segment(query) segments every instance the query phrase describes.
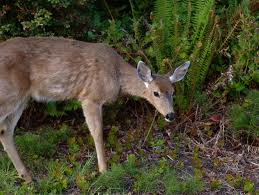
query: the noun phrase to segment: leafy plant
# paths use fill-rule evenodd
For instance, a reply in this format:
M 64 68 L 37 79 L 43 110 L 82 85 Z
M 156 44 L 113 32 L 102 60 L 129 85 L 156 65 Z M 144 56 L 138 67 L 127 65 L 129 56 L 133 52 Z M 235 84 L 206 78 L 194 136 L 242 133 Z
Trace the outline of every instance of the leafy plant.
M 175 68 L 179 65 L 178 61 L 190 60 L 191 64 L 187 80 L 176 86 L 177 92 L 177 97 L 175 101 L 177 106 L 183 108 L 187 108 L 190 102 L 195 96 L 195 91 L 200 90 L 208 72 L 210 64 L 219 45 L 220 39 L 220 32 L 219 19 L 215 12 L 214 0 L 206 1 L 201 0 L 197 1 L 155 0 L 154 11 L 151 25 L 147 28 L 141 28 L 146 30 L 146 35 L 144 39 L 136 38 L 140 42 L 138 50 L 141 50 L 140 54 L 149 62 L 151 63 L 153 69 L 157 72 L 164 73 L 170 69 Z M 139 28 L 135 31 L 135 35 L 143 34 Z M 135 23 L 133 25 L 137 26 L 138 20 L 134 19 Z
M 237 94 L 244 92 L 245 93 L 249 87 L 253 87 L 253 83 L 259 82 L 259 69 L 257 61 L 256 63 L 256 58 L 258 47 L 255 41 L 259 38 L 256 33 L 256 19 L 252 16 L 246 16 L 241 13 L 240 18 L 240 31 L 237 37 L 237 44 L 232 45 L 233 67 L 233 81 L 230 86 L 231 90 Z
M 232 124 L 235 130 L 233 133 L 238 135 L 241 136 L 242 134 L 246 134 L 254 139 L 256 139 L 259 135 L 259 131 L 258 126 L 259 128 L 259 122 L 258 118 L 259 114 L 259 92 L 255 90 L 254 90 L 249 92 L 249 93 L 245 99 L 243 105 L 233 105 L 230 111 L 230 116 Z
M 115 45 L 122 41 L 123 35 L 123 34 L 121 30 L 121 22 L 119 21 L 109 20 L 109 26 L 107 32 L 107 36 L 106 41 L 111 45 Z
M 230 174 L 227 174 L 226 177 L 226 181 L 232 186 L 236 188 L 240 188 L 241 186 L 242 181 L 242 177 L 238 174 L 234 176 Z
M 184 81 L 176 85 L 177 95 L 174 101 L 179 109 L 186 110 L 200 96 L 203 84 L 208 75 L 210 76 L 216 71 L 217 73 L 223 70 L 229 65 L 224 64 L 223 59 L 219 59 L 218 51 L 222 52 L 222 48 L 229 42 L 233 43 L 233 51 L 232 55 L 236 62 L 233 66 L 235 70 L 236 78 L 229 87 L 241 91 L 245 89 L 245 86 L 251 85 L 251 81 L 257 81 L 258 69 L 254 64 L 254 59 L 256 48 L 256 43 L 255 39 L 256 35 L 253 21 L 249 15 L 249 4 L 247 0 L 239 1 L 232 0 L 225 2 L 216 2 L 213 0 L 205 1 L 201 0 L 197 1 L 188 0 L 184 1 L 168 0 L 156 0 L 154 4 L 154 11 L 150 17 L 151 21 L 135 15 L 135 4 L 131 3 L 133 19 L 134 38 L 127 34 L 118 28 L 114 28 L 120 34 L 119 38 L 123 41 L 127 41 L 127 45 L 131 46 L 121 50 L 125 51 L 127 60 L 131 49 L 147 61 L 155 72 L 165 73 L 170 69 L 179 66 L 179 61 L 190 60 L 191 64 L 187 77 Z M 238 38 L 235 35 L 240 26 L 243 30 Z M 252 50 L 244 56 L 240 50 L 245 51 Z M 237 39 L 240 44 L 235 44 Z M 211 67 L 212 73 L 208 74 Z M 240 66 L 243 71 L 239 72 Z M 253 46 L 248 49 L 248 45 Z M 246 75 L 249 70 L 249 76 Z M 213 58 L 215 62 L 212 63 Z
M 204 185 L 200 178 L 192 177 L 187 178 L 183 181 L 179 180 L 179 179 L 176 175 L 175 171 L 173 170 L 171 170 L 164 175 L 163 180 L 166 194 L 180 194 L 184 193 L 189 194 L 195 194 L 204 190 Z
M 244 181 L 244 185 L 243 188 L 244 192 L 253 194 L 255 190 L 254 189 L 254 184 L 251 180 L 247 179 Z
M 212 190 L 220 189 L 221 185 L 221 181 L 218 179 L 212 179 L 210 182 L 210 186 Z
M 66 175 L 71 171 L 69 167 L 64 163 L 63 163 L 56 161 L 50 161 L 48 167 L 48 171 L 49 177 L 46 177 L 40 181 L 39 186 L 40 189 L 46 193 L 60 193 L 64 190 L 68 188 L 69 182 L 68 178 Z
M 158 185 L 160 178 L 164 171 L 165 171 L 163 166 L 160 167 L 159 165 L 157 166 L 154 165 L 154 166 L 145 171 L 141 171 L 139 175 L 136 177 L 136 181 L 134 185 L 134 188 L 136 192 L 145 193 L 154 193 Z
M 124 179 L 122 179 L 126 176 L 126 172 L 124 168 L 120 165 L 112 165 L 111 170 L 106 172 L 100 176 L 97 180 L 94 187 L 100 190 L 104 190 L 104 189 L 108 190 L 112 192 L 113 191 L 123 191 L 124 181 Z
M 223 28 L 222 33 L 223 40 L 221 45 L 219 49 L 220 56 L 218 56 L 219 62 L 223 66 L 217 67 L 217 71 L 225 71 L 224 67 L 228 69 L 225 74 L 221 75 L 221 79 L 225 80 L 224 85 L 223 83 L 224 92 L 218 92 L 217 97 L 221 97 L 225 98 L 228 94 L 231 100 L 235 100 L 235 98 L 239 98 L 245 94 L 247 94 L 250 89 L 254 89 L 258 81 L 259 69 L 257 65 L 257 61 L 256 57 L 257 53 L 257 46 L 256 42 L 257 38 L 256 28 L 257 28 L 256 22 L 256 18 L 255 13 L 253 13 L 253 1 L 244 0 L 240 1 L 234 0 L 230 0 L 224 9 L 220 10 L 225 22 L 221 24 Z
M 32 133 L 27 133 L 23 135 L 20 135 L 16 136 L 16 142 L 18 149 L 24 157 L 25 156 L 32 158 L 36 158 L 43 157 L 48 158 L 52 157 L 55 152 L 59 142 L 68 138 L 70 132 L 68 127 L 64 125 L 59 129 L 61 130 L 54 130 L 51 128 L 45 128 L 41 130 L 43 131 L 41 135 Z
M 202 181 L 197 177 L 184 177 L 184 179 L 180 179 L 177 175 L 175 170 L 169 167 L 165 161 L 161 160 L 158 164 L 154 165 L 151 167 L 146 171 L 141 171 L 139 175 L 136 177 L 136 181 L 134 185 L 135 191 L 139 193 L 156 193 L 158 189 L 166 191 L 165 192 L 165 194 L 180 194 L 182 193 L 193 194 L 204 191 L 204 186 Z
M 65 102 L 49 102 L 45 104 L 44 105 L 42 108 L 46 115 L 53 117 L 59 117 L 63 115 L 65 115 L 70 111 L 74 111 L 81 108 L 81 104 L 78 101 L 74 100 L 69 100 Z
M 65 0 L 46 0 L 32 1 L 30 0 L 25 2 L 20 0 L 14 2 L 4 1 L 0 6 L 1 23 L 0 28 L 0 39 L 6 39 L 15 36 L 33 36 L 37 35 L 44 36 L 56 36 L 73 37 L 79 39 L 88 40 L 92 37 L 87 36 L 93 32 L 90 28 L 99 28 L 98 21 L 96 18 L 92 23 L 88 23 L 95 13 L 102 14 L 96 11 L 98 10 L 92 11 L 97 8 L 94 5 L 95 0 L 81 0 L 77 1 Z

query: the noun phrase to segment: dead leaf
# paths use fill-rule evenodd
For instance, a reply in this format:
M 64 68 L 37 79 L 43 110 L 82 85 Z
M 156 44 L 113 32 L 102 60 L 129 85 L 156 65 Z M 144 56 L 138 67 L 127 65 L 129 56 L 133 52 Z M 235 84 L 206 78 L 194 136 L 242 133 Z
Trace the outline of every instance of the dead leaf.
M 221 115 L 212 115 L 210 118 L 211 121 L 216 122 L 217 122 L 217 123 L 221 121 L 222 117 Z

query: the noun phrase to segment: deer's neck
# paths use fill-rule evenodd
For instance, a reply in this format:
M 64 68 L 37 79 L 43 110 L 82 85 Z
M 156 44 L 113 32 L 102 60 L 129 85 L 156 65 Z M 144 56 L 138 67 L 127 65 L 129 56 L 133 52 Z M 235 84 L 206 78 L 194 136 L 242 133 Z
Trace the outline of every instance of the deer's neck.
M 140 96 L 138 97 L 146 98 L 147 89 L 143 81 L 138 78 L 137 73 L 137 69 L 126 63 L 121 66 L 120 76 L 121 90 L 122 94 L 127 94 L 135 96 Z

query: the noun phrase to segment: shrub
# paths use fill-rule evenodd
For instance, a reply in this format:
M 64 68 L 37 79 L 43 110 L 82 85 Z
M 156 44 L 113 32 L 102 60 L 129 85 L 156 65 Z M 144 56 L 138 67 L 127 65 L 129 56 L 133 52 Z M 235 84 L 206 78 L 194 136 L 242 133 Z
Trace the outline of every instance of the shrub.
M 239 105 L 233 105 L 230 111 L 230 116 L 232 125 L 234 129 L 233 133 L 240 136 L 244 134 L 248 135 L 254 139 L 258 138 L 259 134 L 259 106 L 259 92 L 255 90 L 252 91 L 251 90 L 245 99 L 244 102 L 241 106 Z
M 92 34 L 92 29 L 98 27 L 99 20 L 93 15 L 98 15 L 99 12 L 96 11 L 95 0 L 81 0 L 77 1 L 65 0 L 43 0 L 35 1 L 29 0 L 27 1 L 19 0 L 14 2 L 10 1 L 5 1 L 1 3 L 0 10 L 1 19 L 0 32 L 0 39 L 5 39 L 16 36 L 57 36 L 72 37 L 77 39 L 88 40 L 90 39 L 89 34 Z M 92 20 L 93 17 L 96 20 Z

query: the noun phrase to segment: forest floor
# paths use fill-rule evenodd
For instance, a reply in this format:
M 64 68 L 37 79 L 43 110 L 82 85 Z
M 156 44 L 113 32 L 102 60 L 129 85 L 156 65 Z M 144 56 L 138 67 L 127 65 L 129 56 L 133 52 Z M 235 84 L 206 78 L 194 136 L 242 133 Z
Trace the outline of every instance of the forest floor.
M 142 101 L 135 101 L 131 99 L 124 99 L 124 105 L 117 103 L 104 109 L 104 128 L 105 146 L 109 167 L 109 171 L 102 175 L 97 172 L 97 165 L 93 141 L 88 131 L 81 111 L 71 112 L 64 116 L 55 118 L 47 117 L 41 112 L 37 112 L 42 105 L 35 104 L 27 109 L 20 120 L 16 130 L 16 144 L 22 158 L 32 174 L 35 181 L 31 184 L 26 184 L 17 178 L 17 173 L 0 145 L 0 194 L 42 194 L 46 193 L 59 194 L 95 194 L 99 193 L 114 194 L 250 194 L 259 194 L 259 150 L 258 143 L 252 143 L 248 140 L 235 140 L 228 131 L 229 125 L 224 113 L 224 109 L 219 109 L 215 112 L 204 114 L 199 106 L 194 111 L 185 116 L 178 116 L 177 121 L 169 124 L 150 106 Z

